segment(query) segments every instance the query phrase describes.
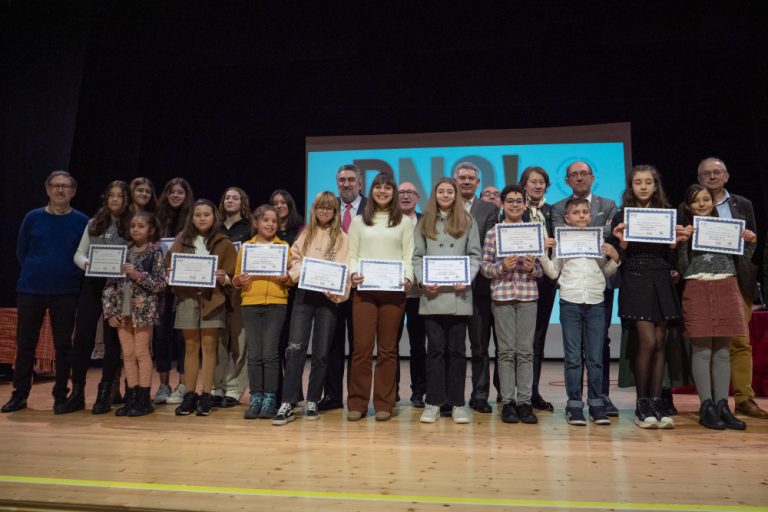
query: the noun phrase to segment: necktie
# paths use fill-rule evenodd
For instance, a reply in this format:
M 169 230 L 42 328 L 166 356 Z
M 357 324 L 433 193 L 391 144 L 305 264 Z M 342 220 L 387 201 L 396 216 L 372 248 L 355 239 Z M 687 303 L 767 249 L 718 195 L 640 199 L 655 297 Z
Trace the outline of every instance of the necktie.
M 351 212 L 352 206 L 352 204 L 348 204 L 347 203 L 345 212 L 343 218 L 343 232 L 348 233 L 352 220 Z

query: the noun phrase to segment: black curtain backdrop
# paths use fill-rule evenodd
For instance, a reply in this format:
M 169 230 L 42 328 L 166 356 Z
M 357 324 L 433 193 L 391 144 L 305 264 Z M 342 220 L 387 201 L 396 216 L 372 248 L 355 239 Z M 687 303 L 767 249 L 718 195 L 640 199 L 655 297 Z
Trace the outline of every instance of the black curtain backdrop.
M 730 171 L 729 191 L 751 198 L 758 216 L 760 251 L 754 261 L 761 262 L 768 220 L 768 78 L 766 20 L 764 2 L 466 2 L 197 2 L 147 2 L 6 0 L 0 4 L 0 89 L 1 95 L 0 172 L 5 241 L 0 246 L 0 307 L 14 307 L 19 266 L 15 258 L 16 235 L 26 212 L 47 203 L 42 181 L 53 169 L 68 169 L 80 183 L 72 205 L 91 217 L 100 204 L 99 196 L 110 180 L 149 176 L 160 190 L 168 179 L 181 175 L 189 180 L 197 196 L 218 202 L 225 188 L 236 185 L 246 190 L 254 206 L 266 201 L 274 188 L 287 188 L 304 210 L 305 137 L 544 127 L 621 122 L 632 122 L 633 162 L 656 164 L 664 176 L 667 193 L 676 205 L 695 178 L 698 162 L 707 155 L 723 158 Z

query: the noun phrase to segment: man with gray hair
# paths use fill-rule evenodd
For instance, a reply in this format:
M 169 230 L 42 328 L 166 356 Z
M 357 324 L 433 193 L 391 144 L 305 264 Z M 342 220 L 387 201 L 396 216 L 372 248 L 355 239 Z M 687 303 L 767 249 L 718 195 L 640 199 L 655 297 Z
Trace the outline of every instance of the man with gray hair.
M 12 397 L 0 410 L 5 413 L 18 411 L 26 407 L 32 384 L 32 376 L 36 349 L 47 310 L 50 314 L 51 327 L 55 349 L 56 381 L 53 390 L 54 408 L 64 403 L 69 392 L 68 383 L 71 367 L 72 337 L 75 321 L 77 298 L 82 272 L 72 260 L 88 221 L 88 217 L 70 207 L 70 202 L 76 191 L 76 181 L 66 171 L 54 171 L 46 180 L 45 185 L 50 201 L 46 207 L 33 210 L 26 215 L 19 232 L 16 255 L 22 270 L 17 285 L 17 346 Z

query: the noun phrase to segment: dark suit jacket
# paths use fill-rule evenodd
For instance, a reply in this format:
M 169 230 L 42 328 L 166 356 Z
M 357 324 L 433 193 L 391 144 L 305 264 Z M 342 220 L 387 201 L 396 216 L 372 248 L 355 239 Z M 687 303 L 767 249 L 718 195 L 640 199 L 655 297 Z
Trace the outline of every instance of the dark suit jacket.
M 497 207 L 493 204 L 482 200 L 476 197 L 473 201 L 470 212 L 477 226 L 481 244 L 483 247 L 487 232 L 494 227 L 497 222 L 499 211 Z M 489 279 L 478 273 L 473 282 L 473 294 L 478 295 L 490 295 L 491 291 Z
M 361 196 L 361 199 L 356 215 L 362 215 L 363 211 L 364 211 L 367 200 L 366 196 Z M 337 197 L 337 200 L 340 207 L 341 207 L 341 201 L 340 197 Z M 344 212 L 340 210 L 340 214 L 343 220 L 343 218 Z
M 546 202 L 541 209 L 542 213 L 545 215 L 546 219 L 544 224 L 547 231 L 547 237 L 554 237 L 554 232 L 551 215 L 552 205 Z M 545 274 L 539 278 L 537 278 L 537 282 L 544 282 L 552 284 L 557 282 Z M 531 222 L 530 210 L 526 209 L 523 214 L 522 219 L 523 222 Z

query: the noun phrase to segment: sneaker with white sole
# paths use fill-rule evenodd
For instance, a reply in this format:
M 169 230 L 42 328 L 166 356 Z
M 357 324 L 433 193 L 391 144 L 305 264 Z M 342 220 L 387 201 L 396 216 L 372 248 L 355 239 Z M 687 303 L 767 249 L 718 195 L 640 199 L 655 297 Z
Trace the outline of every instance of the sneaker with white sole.
M 583 413 L 583 409 L 578 407 L 566 407 L 566 420 L 569 425 L 580 426 L 586 426 L 587 422 L 585 418 Z
M 276 414 L 272 420 L 272 424 L 278 426 L 287 424 L 287 423 L 295 420 L 295 415 L 293 411 L 290 403 L 282 403 Z
M 674 429 L 674 421 L 668 414 L 668 412 L 661 398 L 659 397 L 650 398 L 650 404 L 651 410 L 658 422 L 658 428 L 663 429 Z
M 304 414 L 305 420 L 314 421 L 321 419 L 318 411 L 318 407 L 316 403 L 311 401 L 307 402 L 304 408 Z
M 166 400 L 166 403 L 178 404 L 182 403 L 184 396 L 186 392 L 186 388 L 184 384 L 179 384 L 176 388 Z
M 420 422 L 427 423 L 435 423 L 439 419 L 440 415 L 440 407 L 435 405 L 426 404 L 424 412 L 420 415 Z
M 460 424 L 466 424 L 470 423 L 470 419 L 467 412 L 465 407 L 461 406 L 454 406 L 452 410 L 452 416 L 455 423 Z
M 659 428 L 659 424 L 651 409 L 650 399 L 645 397 L 641 398 L 637 398 L 634 423 L 641 428 L 648 429 L 655 429 Z
M 166 384 L 160 384 L 160 385 L 154 397 L 154 403 L 157 404 L 165 403 L 168 399 L 172 392 L 172 390 L 170 386 Z

